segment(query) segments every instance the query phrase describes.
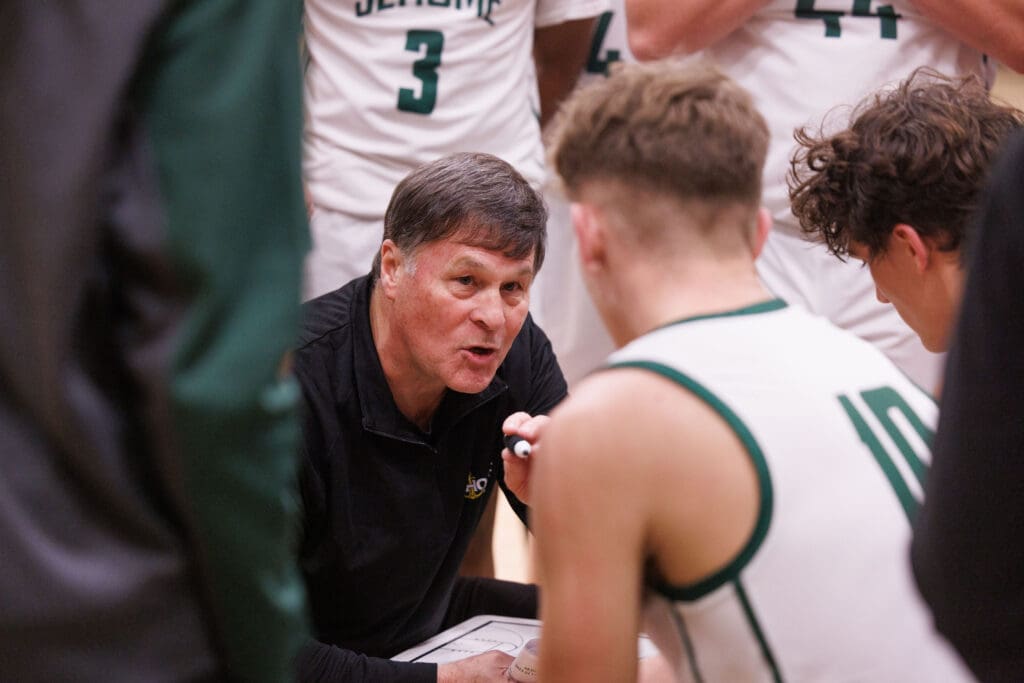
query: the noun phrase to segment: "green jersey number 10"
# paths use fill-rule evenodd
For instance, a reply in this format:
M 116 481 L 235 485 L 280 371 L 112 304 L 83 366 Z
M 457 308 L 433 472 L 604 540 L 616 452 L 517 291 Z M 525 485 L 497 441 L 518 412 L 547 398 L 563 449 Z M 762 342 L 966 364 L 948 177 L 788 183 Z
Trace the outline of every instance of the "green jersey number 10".
M 914 450 L 907 436 L 892 417 L 894 413 L 901 415 L 905 424 L 918 435 L 925 445 L 930 446 L 934 434 L 913 410 L 903 397 L 889 386 L 860 392 L 861 398 L 906 463 L 919 486 L 923 488 L 927 467 Z M 879 436 L 869 425 L 864 416 L 846 395 L 839 395 L 838 400 L 849 418 L 862 442 L 867 446 L 892 487 L 908 518 L 912 522 L 920 503 L 912 493 L 906 481 L 897 466 L 893 457 L 883 444 Z

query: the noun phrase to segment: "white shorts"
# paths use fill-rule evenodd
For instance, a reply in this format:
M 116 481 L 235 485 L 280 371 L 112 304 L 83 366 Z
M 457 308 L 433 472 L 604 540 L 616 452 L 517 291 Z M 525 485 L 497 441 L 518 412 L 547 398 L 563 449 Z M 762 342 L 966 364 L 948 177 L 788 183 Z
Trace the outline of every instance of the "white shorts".
M 339 288 L 351 280 L 366 274 L 371 270 L 373 260 L 379 250 L 383 235 L 383 218 L 371 221 L 357 219 L 344 213 L 314 206 L 309 220 L 312 240 L 312 248 L 305 261 L 303 292 L 304 301 Z
M 885 353 L 906 375 L 926 391 L 933 392 L 939 387 L 945 362 L 945 354 L 932 353 L 925 349 L 916 333 L 901 319 L 893 306 L 878 301 L 870 271 L 855 259 L 844 262 L 826 251 L 825 245 L 813 243 L 791 233 L 773 230 L 757 262 L 758 273 L 766 287 L 777 296 L 792 304 L 799 305 L 868 341 Z

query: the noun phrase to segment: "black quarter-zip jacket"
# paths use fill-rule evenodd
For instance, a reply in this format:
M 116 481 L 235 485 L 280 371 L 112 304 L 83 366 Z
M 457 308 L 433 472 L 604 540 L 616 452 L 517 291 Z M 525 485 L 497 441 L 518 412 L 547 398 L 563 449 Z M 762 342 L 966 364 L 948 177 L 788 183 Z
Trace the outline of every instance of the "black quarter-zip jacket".
M 304 327 L 293 363 L 306 400 L 301 485 L 304 519 L 301 564 L 309 594 L 316 642 L 300 657 L 300 675 L 304 681 L 434 681 L 436 666 L 391 662 L 385 659 L 441 631 L 454 593 L 460 591 L 458 569 L 495 485 L 503 486 L 501 423 L 514 411 L 545 415 L 566 396 L 566 384 L 546 336 L 529 316 L 490 385 L 477 395 L 447 391 L 432 422 L 430 433 L 425 433 L 401 414 L 392 398 L 373 342 L 369 319 L 370 279 L 365 276 L 304 305 Z M 508 492 L 513 508 L 525 522 L 525 507 Z M 476 584 L 471 594 L 486 594 L 486 585 Z

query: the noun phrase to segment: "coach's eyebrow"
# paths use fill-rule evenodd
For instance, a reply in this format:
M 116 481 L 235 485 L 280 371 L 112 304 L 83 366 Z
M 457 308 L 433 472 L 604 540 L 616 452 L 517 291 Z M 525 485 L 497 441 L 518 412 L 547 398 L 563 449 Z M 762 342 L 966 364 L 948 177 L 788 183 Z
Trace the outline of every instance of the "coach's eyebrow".
M 451 268 L 456 269 L 465 268 L 492 272 L 492 269 L 471 256 L 462 256 L 452 263 Z M 532 265 L 524 265 L 515 273 L 516 277 L 532 276 L 534 272 Z

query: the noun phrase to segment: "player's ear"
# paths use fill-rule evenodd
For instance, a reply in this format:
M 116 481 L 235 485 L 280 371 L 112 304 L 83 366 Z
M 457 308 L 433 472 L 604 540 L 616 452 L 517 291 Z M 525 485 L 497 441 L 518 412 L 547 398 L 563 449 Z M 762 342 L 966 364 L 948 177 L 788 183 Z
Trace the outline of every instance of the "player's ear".
M 585 269 L 589 266 L 603 259 L 604 253 L 604 234 L 594 206 L 589 204 L 573 202 L 570 207 L 573 226 L 577 241 L 581 266 Z
M 887 248 L 887 253 L 895 250 L 905 256 L 909 257 L 916 273 L 921 274 L 927 269 L 931 261 L 932 251 L 935 247 L 933 243 L 920 235 L 915 228 L 907 224 L 900 223 L 893 228 Z
M 380 246 L 381 252 L 379 281 L 382 291 L 387 298 L 394 298 L 398 284 L 405 271 L 403 267 L 405 256 L 392 239 L 385 239 Z
M 760 207 L 757 212 L 755 232 L 752 245 L 753 251 L 753 257 L 756 259 L 761 253 L 770 233 L 773 223 L 770 211 L 764 207 Z

